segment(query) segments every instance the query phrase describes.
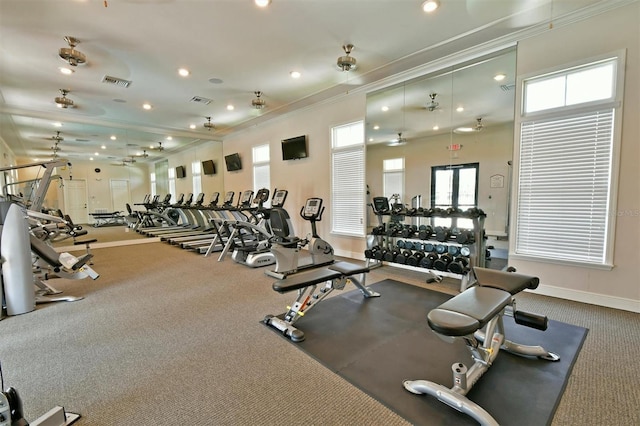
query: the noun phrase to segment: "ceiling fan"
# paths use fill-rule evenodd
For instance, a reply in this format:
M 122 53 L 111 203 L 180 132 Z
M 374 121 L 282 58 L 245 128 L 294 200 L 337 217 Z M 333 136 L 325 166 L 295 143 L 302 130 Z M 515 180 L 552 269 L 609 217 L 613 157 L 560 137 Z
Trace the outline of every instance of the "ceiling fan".
M 160 151 L 160 152 L 164 150 L 165 149 L 162 145 L 162 142 L 158 142 L 158 145 L 156 146 L 150 145 L 150 147 L 149 148 L 153 150 Z
M 337 59 L 337 66 L 338 70 L 343 72 L 354 71 L 357 67 L 357 62 L 355 58 L 350 55 L 354 48 L 353 44 L 347 44 L 342 46 L 344 51 L 346 55 L 342 56 Z
M 437 109 L 439 108 L 439 102 L 436 101 L 437 93 L 434 92 L 429 94 L 430 102 L 427 103 L 425 107 L 428 111 L 432 112 Z
M 388 146 L 399 146 L 404 145 L 407 143 L 407 139 L 402 137 L 402 132 L 399 132 L 398 134 L 398 138 L 393 140 L 388 143 Z

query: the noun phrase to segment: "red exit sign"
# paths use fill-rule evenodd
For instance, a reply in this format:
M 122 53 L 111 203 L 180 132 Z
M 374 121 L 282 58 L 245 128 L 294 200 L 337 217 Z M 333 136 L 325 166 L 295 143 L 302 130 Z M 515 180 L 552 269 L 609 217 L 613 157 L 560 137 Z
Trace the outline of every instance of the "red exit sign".
M 462 146 L 461 144 L 452 144 L 448 146 L 448 150 L 453 151 L 457 151 L 461 150 Z

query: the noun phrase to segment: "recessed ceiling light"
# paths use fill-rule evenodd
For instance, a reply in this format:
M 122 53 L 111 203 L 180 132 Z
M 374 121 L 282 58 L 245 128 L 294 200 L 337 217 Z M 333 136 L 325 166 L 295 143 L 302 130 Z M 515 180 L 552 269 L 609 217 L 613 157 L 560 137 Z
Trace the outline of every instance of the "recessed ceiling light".
M 463 112 L 464 110 L 465 109 L 461 106 L 459 107 L 457 107 L 456 110 L 458 112 Z
M 148 103 L 144 103 L 143 105 L 143 109 L 147 110 L 151 110 L 152 109 L 152 105 Z
M 229 111 L 231 111 L 235 109 L 236 108 L 232 105 L 231 104 L 227 105 L 226 109 Z
M 423 11 L 429 13 L 434 11 L 438 8 L 440 4 L 438 0 L 427 0 L 423 2 L 422 7 Z
M 268 6 L 271 2 L 271 0 L 254 0 L 254 4 L 255 2 L 256 6 L 261 7 L 263 8 Z
M 105 150 L 103 149 L 106 149 L 106 147 L 107 146 L 103 145 L 102 144 L 101 149 Z
M 51 124 L 55 127 L 62 127 L 62 123 L 59 122 L 55 122 Z
M 73 74 L 75 71 L 69 68 L 63 67 L 59 67 L 59 70 L 62 74 L 69 75 Z
M 168 136 L 167 135 L 166 140 L 170 140 L 168 141 L 172 140 L 172 136 Z
M 380 126 L 378 125 L 374 125 L 373 129 L 375 130 L 379 130 Z
M 494 78 L 495 81 L 503 81 L 506 77 L 506 75 L 501 73 L 495 75 Z
M 439 130 L 439 125 L 438 127 L 437 125 L 433 127 L 434 132 L 435 131 Z
M 384 106 L 380 109 L 384 112 L 386 112 L 390 109 L 389 108 L 388 106 Z
M 94 154 L 95 156 L 99 156 L 100 155 L 99 152 L 95 152 Z
M 368 140 L 369 142 L 373 142 L 375 140 L 373 138 L 369 138 Z
M 113 135 L 111 136 L 110 137 L 111 140 L 115 140 L 118 138 L 114 135 Z
M 196 125 L 194 124 L 190 124 L 189 127 L 191 129 L 195 129 L 196 127 Z
M 186 77 L 190 75 L 190 71 L 189 70 L 184 68 L 180 68 L 178 71 L 179 75 L 183 77 Z
M 291 71 L 290 74 L 291 77 L 295 79 L 297 79 L 301 77 L 301 73 L 297 71 Z

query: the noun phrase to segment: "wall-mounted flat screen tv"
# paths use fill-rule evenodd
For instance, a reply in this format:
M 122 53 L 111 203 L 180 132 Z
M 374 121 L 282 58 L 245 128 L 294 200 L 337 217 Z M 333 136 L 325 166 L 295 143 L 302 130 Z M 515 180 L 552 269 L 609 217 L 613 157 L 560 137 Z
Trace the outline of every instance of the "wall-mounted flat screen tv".
M 239 153 L 233 153 L 235 154 L 230 154 L 225 156 L 225 161 L 226 167 L 229 172 L 233 171 L 237 171 L 242 169 L 241 159 L 240 158 Z
M 178 166 L 175 168 L 176 178 L 180 179 L 181 178 L 185 178 L 186 176 L 186 170 L 184 166 Z
M 205 175 L 212 175 L 216 174 L 216 170 L 214 161 L 212 160 L 204 160 L 206 161 L 202 161 L 202 167 L 204 176 Z
M 291 160 L 304 158 L 308 158 L 307 143 L 307 137 L 304 135 L 296 137 L 282 140 L 281 142 L 282 148 L 282 156 L 283 160 Z

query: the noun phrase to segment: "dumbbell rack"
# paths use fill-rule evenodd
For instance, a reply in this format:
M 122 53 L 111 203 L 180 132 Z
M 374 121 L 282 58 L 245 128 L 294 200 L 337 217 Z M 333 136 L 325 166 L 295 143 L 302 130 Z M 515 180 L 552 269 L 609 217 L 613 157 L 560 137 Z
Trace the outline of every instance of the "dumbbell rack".
M 377 233 L 372 235 L 379 249 L 389 251 L 398 248 L 397 243 L 402 240 L 407 244 L 412 244 L 413 248 L 409 249 L 405 247 L 404 250 L 413 252 L 420 251 L 427 254 L 425 250 L 415 250 L 415 247 L 438 246 L 446 245 L 448 253 L 450 246 L 460 248 L 469 247 L 468 265 L 464 273 L 460 274 L 436 269 L 410 265 L 403 263 L 390 262 L 383 259 L 373 258 L 366 256 L 368 267 L 382 266 L 386 262 L 397 266 L 414 270 L 425 271 L 428 275 L 427 282 L 439 281 L 445 276 L 463 280 L 467 271 L 474 266 L 487 267 L 486 247 L 484 235 L 484 222 L 486 215 L 483 213 L 471 218 L 461 213 L 449 214 L 445 211 L 428 216 L 416 215 L 411 216 L 390 212 L 381 213 L 381 217 L 389 217 L 388 221 L 384 222 L 385 231 L 381 233 L 378 226 Z M 394 233 L 394 229 L 398 230 L 405 226 L 404 222 L 408 218 L 417 220 L 417 222 L 428 222 L 431 227 L 434 218 L 450 218 L 458 217 L 471 219 L 473 224 L 472 236 L 474 242 L 468 245 L 459 243 L 456 236 L 451 236 L 445 239 L 436 239 L 436 235 L 432 233 L 427 236 L 423 234 L 420 239 L 415 233 L 406 237 Z M 426 225 L 426 223 L 419 223 L 419 225 Z

